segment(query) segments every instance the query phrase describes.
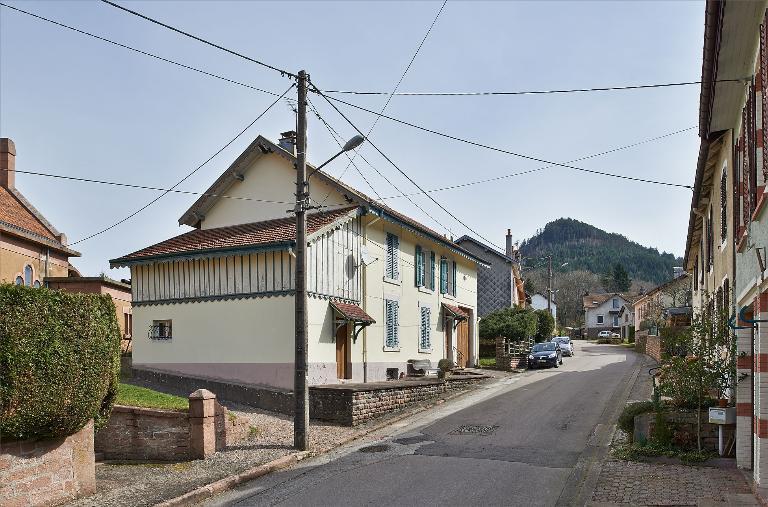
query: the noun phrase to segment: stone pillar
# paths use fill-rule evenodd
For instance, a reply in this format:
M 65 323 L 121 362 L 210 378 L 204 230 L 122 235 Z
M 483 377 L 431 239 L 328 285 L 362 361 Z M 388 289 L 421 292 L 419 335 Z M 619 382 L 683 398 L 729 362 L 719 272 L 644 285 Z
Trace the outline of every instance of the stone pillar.
M 216 395 L 205 389 L 200 389 L 189 395 L 190 446 L 190 456 L 193 458 L 204 459 L 214 454 L 216 450 L 215 417 L 215 405 Z

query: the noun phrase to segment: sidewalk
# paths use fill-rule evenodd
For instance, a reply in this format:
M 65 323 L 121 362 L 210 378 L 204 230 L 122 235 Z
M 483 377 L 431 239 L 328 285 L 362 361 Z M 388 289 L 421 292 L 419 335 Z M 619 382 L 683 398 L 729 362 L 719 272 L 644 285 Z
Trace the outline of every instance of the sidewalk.
M 595 507 L 620 505 L 655 506 L 667 505 L 705 506 L 728 505 L 749 506 L 760 505 L 750 490 L 749 485 L 741 472 L 735 468 L 720 468 L 648 462 L 633 462 L 616 459 L 609 454 L 602 463 L 600 474 L 589 505 Z M 647 358 L 642 370 L 631 390 L 628 401 L 638 401 L 650 399 L 652 391 L 652 382 L 647 370 L 656 363 L 651 359 Z M 614 438 L 614 445 L 624 440 L 624 433 L 617 429 Z

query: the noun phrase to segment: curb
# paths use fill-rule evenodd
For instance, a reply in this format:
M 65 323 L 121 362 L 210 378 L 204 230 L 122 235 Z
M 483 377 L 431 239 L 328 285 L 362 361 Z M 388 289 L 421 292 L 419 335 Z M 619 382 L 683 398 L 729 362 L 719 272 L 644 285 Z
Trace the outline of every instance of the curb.
M 231 489 L 241 484 L 279 470 L 287 468 L 304 459 L 326 453 L 345 445 L 353 441 L 390 425 L 456 398 L 474 391 L 477 386 L 473 386 L 473 388 L 454 393 L 448 396 L 437 399 L 425 405 L 404 411 L 396 416 L 348 437 L 330 446 L 313 451 L 304 451 L 292 453 L 269 462 L 194 489 L 186 493 L 155 505 L 155 507 L 174 507 L 198 504 L 215 495 Z

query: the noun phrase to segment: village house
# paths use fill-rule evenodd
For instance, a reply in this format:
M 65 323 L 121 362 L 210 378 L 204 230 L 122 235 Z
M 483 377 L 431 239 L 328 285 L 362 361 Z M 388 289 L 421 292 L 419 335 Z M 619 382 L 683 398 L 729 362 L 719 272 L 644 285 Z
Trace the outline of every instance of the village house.
M 631 303 L 626 303 L 620 308 L 619 314 L 620 336 L 624 339 L 634 338 L 635 326 L 635 316 L 633 307 Z
M 181 378 L 206 378 L 241 384 L 291 389 L 294 376 L 294 273 L 295 219 L 286 213 L 295 199 L 295 133 L 285 133 L 278 145 L 259 135 L 178 221 L 194 230 L 112 260 L 112 267 L 127 266 L 131 269 L 133 310 L 133 368 Z M 477 269 L 486 261 L 418 222 L 379 203 L 319 170 L 312 177 L 309 193 L 313 202 L 324 207 L 308 216 L 308 256 L 309 384 L 324 384 L 348 381 L 381 381 L 406 372 L 409 359 L 429 359 L 434 366 L 442 358 L 450 358 L 461 366 L 475 366 L 478 356 Z
M 685 326 L 690 324 L 692 311 L 691 302 L 691 282 L 690 277 L 686 272 L 682 275 L 660 285 L 639 296 L 634 302 L 633 308 L 634 320 L 642 330 L 650 329 L 655 332 L 660 325 Z
M 745 2 L 709 1 L 706 6 L 705 29 L 699 121 L 700 148 L 690 215 L 684 268 L 691 274 L 694 309 L 720 310 L 738 318 L 737 345 L 736 431 L 736 460 L 739 468 L 750 469 L 756 486 L 762 488 L 768 486 L 768 400 L 766 393 L 768 379 L 762 358 L 768 351 L 768 334 L 764 320 L 768 320 L 768 283 L 765 276 L 768 233 L 765 217 L 765 192 L 768 179 L 768 141 L 768 102 L 763 89 L 768 81 L 768 39 L 765 1 Z
M 548 303 L 547 297 L 539 293 L 535 293 L 530 295 L 530 307 L 537 310 L 547 310 L 549 306 L 549 310 L 556 323 L 557 315 L 557 306 L 554 299 Z
M 520 254 L 513 243 L 511 231 L 508 229 L 506 237 L 506 250 L 504 254 L 495 248 L 469 236 L 463 236 L 456 240 L 458 244 L 468 251 L 486 260 L 490 264 L 490 268 L 480 268 L 477 275 L 478 291 L 478 316 L 482 318 L 493 311 L 526 304 L 520 267 Z
M 68 247 L 66 236 L 60 232 L 27 200 L 15 186 L 15 169 L 16 149 L 12 139 L 2 138 L 0 142 L 0 282 L 37 287 L 41 287 L 47 276 L 65 277 L 78 272 L 69 262 L 69 257 L 77 257 L 81 254 Z
M 605 293 L 603 294 L 586 294 L 583 298 L 583 306 L 585 314 L 585 336 L 591 338 L 596 338 L 601 331 L 608 331 L 612 333 L 620 333 L 620 323 L 619 316 L 622 306 L 627 304 L 631 304 L 631 297 L 620 293 Z

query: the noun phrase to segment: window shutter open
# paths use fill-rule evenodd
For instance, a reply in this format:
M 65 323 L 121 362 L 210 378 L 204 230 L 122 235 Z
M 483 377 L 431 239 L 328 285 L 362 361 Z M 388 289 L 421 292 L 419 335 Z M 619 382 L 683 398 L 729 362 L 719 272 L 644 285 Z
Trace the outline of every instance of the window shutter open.
M 427 307 L 421 307 L 421 318 L 420 339 L 419 348 L 422 350 L 429 350 L 431 347 L 430 327 L 431 313 L 431 309 Z
M 429 289 L 434 290 L 435 288 L 436 263 L 435 252 L 431 250 L 430 255 L 430 284 Z
M 452 277 L 451 294 L 455 297 L 457 293 L 457 264 L 454 260 L 452 263 Z
M 386 271 L 385 275 L 389 278 L 396 280 L 399 279 L 399 238 L 395 235 L 387 232 L 386 243 L 387 250 L 386 261 L 386 265 L 385 267 Z
M 440 294 L 447 294 L 448 278 L 448 272 L 447 259 L 441 257 L 440 262 Z
M 386 334 L 385 339 L 385 346 L 388 348 L 397 348 L 399 345 L 398 326 L 399 328 L 398 301 L 385 300 L 385 330 Z
M 419 287 L 424 285 L 424 268 L 422 250 L 421 246 L 417 245 L 415 249 L 415 286 Z

